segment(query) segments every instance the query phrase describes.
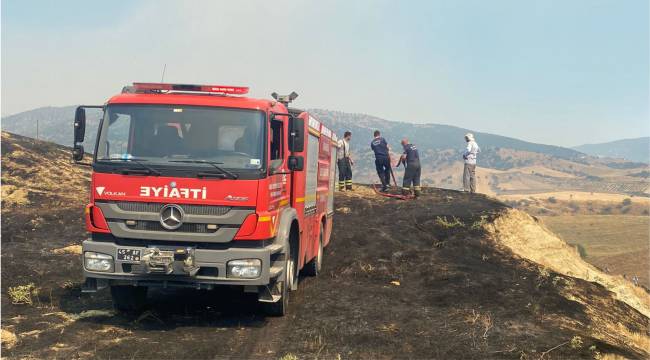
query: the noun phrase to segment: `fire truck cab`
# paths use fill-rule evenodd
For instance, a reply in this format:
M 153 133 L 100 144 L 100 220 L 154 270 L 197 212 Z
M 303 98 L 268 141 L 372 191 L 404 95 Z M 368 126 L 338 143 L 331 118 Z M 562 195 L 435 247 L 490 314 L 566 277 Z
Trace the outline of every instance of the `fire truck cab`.
M 274 100 L 246 98 L 247 87 L 153 83 L 135 83 L 100 106 L 79 106 L 75 113 L 73 160 L 83 164 L 86 109 L 96 107 L 103 111 L 92 156 L 92 174 L 89 204 L 85 207 L 85 222 L 90 235 L 82 244 L 84 291 L 89 292 L 110 288 L 115 308 L 125 311 L 137 310 L 145 304 L 148 287 L 187 287 L 199 289 L 211 289 L 217 286 L 239 286 L 246 292 L 256 293 L 265 310 L 272 315 L 284 315 L 287 311 L 289 291 L 298 288 L 298 274 L 317 275 L 321 268 L 324 247 L 329 243 L 332 229 L 333 201 L 337 136 L 307 112 L 288 107 L 298 94 L 279 96 L 273 93 Z

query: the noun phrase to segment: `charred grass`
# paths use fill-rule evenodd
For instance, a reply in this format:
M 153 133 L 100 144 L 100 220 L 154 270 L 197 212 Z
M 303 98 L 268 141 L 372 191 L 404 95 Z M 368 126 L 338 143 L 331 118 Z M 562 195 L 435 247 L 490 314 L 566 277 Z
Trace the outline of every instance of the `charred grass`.
M 59 195 L 44 191 L 25 204 L 2 204 L 2 302 L 3 356 L 10 358 L 278 358 L 288 359 L 319 358 L 356 358 L 377 359 L 400 358 L 454 358 L 473 359 L 496 358 L 530 359 L 549 358 L 592 358 L 596 355 L 640 358 L 646 355 L 641 348 L 620 342 L 616 331 L 639 335 L 639 343 L 646 338 L 647 318 L 617 299 L 601 285 L 555 273 L 496 246 L 483 230 L 505 209 L 503 204 L 487 197 L 435 189 L 427 190 L 420 200 L 404 201 L 383 198 L 362 187 L 351 193 L 337 193 L 334 234 L 330 246 L 326 247 L 323 271 L 318 278 L 302 278 L 299 290 L 291 294 L 291 314 L 279 319 L 261 316 L 255 299 L 228 288 L 211 291 L 154 291 L 150 296 L 150 305 L 143 313 L 126 315 L 113 312 L 107 291 L 91 295 L 81 294 L 81 263 L 75 247 L 85 236 L 81 215 L 86 194 L 80 190 L 67 204 Z M 29 286 L 32 303 L 16 304 L 10 295 L 10 288 Z M 611 338 L 596 336 L 591 329 L 611 325 Z M 84 176 L 81 171 L 68 176 Z

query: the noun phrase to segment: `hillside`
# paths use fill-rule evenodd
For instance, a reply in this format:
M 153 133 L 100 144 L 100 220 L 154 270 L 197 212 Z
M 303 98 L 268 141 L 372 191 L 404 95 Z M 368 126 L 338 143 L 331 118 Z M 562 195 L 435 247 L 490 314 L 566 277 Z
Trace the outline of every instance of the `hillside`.
M 477 132 L 476 137 L 482 149 L 479 161 L 479 191 L 486 194 L 497 195 L 542 193 L 554 191 L 575 191 L 637 195 L 646 195 L 650 192 L 648 181 L 650 169 L 647 165 L 606 158 L 590 157 L 572 149 L 527 142 L 502 136 Z M 313 113 L 330 127 L 341 131 L 350 130 L 354 133 L 352 143 L 355 159 L 354 180 L 363 183 L 377 182 L 372 155 L 368 145 L 374 129 L 381 129 L 395 151 L 399 151 L 401 138 L 407 136 L 419 148 L 423 163 L 422 182 L 427 185 L 458 190 L 462 185 L 462 163 L 459 154 L 464 145 L 463 135 L 470 130 L 452 126 L 431 124 L 415 124 L 390 121 L 363 114 L 354 114 L 313 108 Z M 74 106 L 58 108 L 48 107 L 9 116 L 2 119 L 3 130 L 35 138 L 37 119 L 39 124 L 39 138 L 64 145 L 71 145 Z M 94 148 L 94 139 L 100 113 L 89 114 L 85 146 L 88 152 Z M 396 171 L 397 180 L 401 180 L 402 169 Z
M 650 297 L 646 291 L 619 277 L 608 275 L 583 262 L 575 251 L 531 217 L 488 197 L 429 187 L 418 201 L 407 202 L 378 197 L 362 186 L 354 193 L 336 193 L 334 234 L 331 245 L 326 249 L 322 276 L 301 279 L 299 290 L 291 294 L 291 314 L 283 318 L 265 318 L 256 310 L 254 300 L 232 291 L 161 291 L 151 294 L 151 308 L 133 317 L 112 312 L 109 294 L 81 295 L 78 245 L 85 235 L 81 218 L 88 176 L 86 169 L 74 166 L 53 172 L 66 161 L 65 148 L 3 133 L 2 183 L 16 186 L 13 192 L 24 190 L 29 202 L 2 202 L 2 270 L 3 358 L 133 358 L 152 357 L 146 349 L 154 343 L 175 345 L 164 349 L 167 358 L 278 358 L 289 354 L 301 358 L 456 358 L 473 359 L 496 358 L 595 358 L 609 354 L 633 358 L 648 358 L 650 341 L 646 332 L 650 314 Z M 14 304 L 8 293 L 25 285 L 30 304 Z M 63 191 L 50 184 L 62 183 Z
M 15 134 L 47 141 L 66 146 L 71 146 L 73 137 L 73 123 L 76 106 L 54 107 L 43 107 L 3 117 L 2 120 L 2 131 L 6 131 Z M 87 112 L 87 128 L 84 146 L 87 151 L 94 149 L 95 138 L 100 118 L 100 110 L 89 109 Z
M 650 163 L 650 137 L 642 137 L 640 138 L 619 140 L 610 142 L 595 144 L 587 144 L 574 147 L 575 150 L 594 156 L 601 157 L 621 158 L 630 161 L 648 163 Z
M 372 131 L 376 129 L 382 129 L 388 139 L 393 140 L 393 147 L 399 146 L 399 139 L 403 136 L 408 136 L 423 148 L 435 150 L 444 149 L 455 149 L 462 145 L 464 134 L 471 130 L 452 126 L 432 124 L 422 125 L 390 121 L 363 114 L 354 114 L 318 109 L 310 109 L 318 118 L 335 129 L 351 129 L 357 136 L 353 141 L 357 148 L 366 147 L 368 142 L 363 139 L 371 137 Z M 3 130 L 29 137 L 36 138 L 36 123 L 39 122 L 39 138 L 64 145 L 69 145 L 72 137 L 72 122 L 76 106 L 44 107 L 4 117 L 2 121 Z M 577 159 L 583 156 L 579 151 L 555 146 L 531 143 L 512 138 L 484 133 L 476 133 L 484 149 L 493 148 L 504 148 L 545 154 L 565 159 Z M 88 115 L 88 129 L 96 129 L 98 116 Z M 504 164 L 496 166 L 508 167 Z
M 474 134 L 482 149 L 479 159 L 478 180 L 480 192 L 491 195 L 526 194 L 560 191 L 578 191 L 640 195 L 648 194 L 649 186 L 647 179 L 648 166 L 615 159 L 600 159 L 588 156 L 573 150 L 555 146 L 531 143 L 511 138 L 478 132 Z M 422 161 L 422 180 L 424 184 L 451 189 L 462 188 L 462 161 L 460 154 L 464 146 L 464 134 L 471 130 L 446 125 L 401 123 L 386 120 L 367 115 L 315 109 L 311 110 L 324 122 L 333 128 L 349 130 L 353 133 L 352 150 L 355 158 L 354 177 L 356 181 L 367 183 L 378 182 L 369 145 L 373 130 L 379 129 L 392 147 L 394 152 L 400 152 L 400 138 L 407 137 L 418 147 Z M 399 182 L 403 169 L 395 170 Z
M 388 139 L 393 148 L 398 148 L 401 137 L 407 137 L 422 148 L 431 150 L 462 149 L 464 145 L 464 135 L 469 132 L 473 132 L 478 140 L 480 138 L 482 150 L 505 148 L 522 151 L 539 153 L 570 160 L 583 158 L 584 154 L 572 149 L 556 146 L 532 143 L 508 137 L 474 131 L 459 127 L 435 124 L 419 124 L 391 121 L 364 114 L 357 114 L 319 109 L 310 109 L 318 118 L 335 129 L 348 129 L 358 136 L 352 140 L 357 149 L 368 147 L 373 131 L 377 129 L 381 130 L 384 137 Z M 514 164 L 493 164 L 495 168 L 504 168 Z

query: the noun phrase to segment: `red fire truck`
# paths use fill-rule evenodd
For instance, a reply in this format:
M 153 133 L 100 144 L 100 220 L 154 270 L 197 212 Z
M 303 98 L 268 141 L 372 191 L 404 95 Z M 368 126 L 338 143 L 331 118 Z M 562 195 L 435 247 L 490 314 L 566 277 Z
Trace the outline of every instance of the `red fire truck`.
M 298 274 L 317 275 L 321 268 L 323 249 L 329 242 L 332 229 L 336 146 L 336 135 L 307 112 L 289 107 L 289 103 L 297 97 L 296 93 L 284 96 L 273 95 L 274 100 L 245 98 L 248 87 L 154 83 L 133 83 L 101 106 L 79 106 L 75 113 L 73 160 L 83 164 L 86 108 L 100 108 L 103 112 L 92 157 L 91 199 L 85 209 L 86 226 L 91 236 L 83 242 L 84 291 L 90 292 L 109 287 L 115 307 L 126 312 L 136 310 L 145 305 L 148 287 L 186 287 L 208 290 L 221 285 L 242 287 L 244 292 L 256 293 L 265 310 L 272 315 L 283 315 L 287 311 L 289 291 L 297 289 Z

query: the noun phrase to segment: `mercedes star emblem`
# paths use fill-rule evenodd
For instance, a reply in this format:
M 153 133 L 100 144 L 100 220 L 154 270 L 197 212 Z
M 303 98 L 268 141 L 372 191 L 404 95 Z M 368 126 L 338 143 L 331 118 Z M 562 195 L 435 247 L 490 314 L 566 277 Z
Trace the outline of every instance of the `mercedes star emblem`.
M 168 204 L 163 207 L 160 211 L 160 222 L 162 226 L 166 229 L 171 230 L 175 230 L 179 228 L 183 224 L 184 212 L 182 208 L 178 205 L 174 204 Z

